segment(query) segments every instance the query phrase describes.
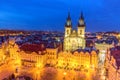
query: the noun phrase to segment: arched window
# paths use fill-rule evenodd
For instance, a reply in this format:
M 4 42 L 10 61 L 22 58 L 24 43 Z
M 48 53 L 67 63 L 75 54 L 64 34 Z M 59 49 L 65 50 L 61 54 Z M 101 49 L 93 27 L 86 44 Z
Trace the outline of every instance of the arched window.
M 69 30 L 67 30 L 67 34 L 69 34 Z
M 80 30 L 80 34 L 82 34 L 82 30 Z

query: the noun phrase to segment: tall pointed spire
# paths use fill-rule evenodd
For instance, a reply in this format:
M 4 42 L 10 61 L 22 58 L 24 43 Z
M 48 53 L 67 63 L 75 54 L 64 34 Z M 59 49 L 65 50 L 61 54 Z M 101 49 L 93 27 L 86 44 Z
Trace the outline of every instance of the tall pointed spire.
M 85 25 L 83 13 L 82 11 L 79 19 L 78 26 L 79 27 L 85 27 Z
M 70 12 L 68 12 L 68 15 L 67 20 L 65 24 L 66 27 L 72 27 L 71 17 L 70 16 Z
M 69 11 L 68 14 L 67 20 L 71 20 L 70 13 Z
M 83 12 L 81 12 L 81 14 L 80 19 L 84 20 Z

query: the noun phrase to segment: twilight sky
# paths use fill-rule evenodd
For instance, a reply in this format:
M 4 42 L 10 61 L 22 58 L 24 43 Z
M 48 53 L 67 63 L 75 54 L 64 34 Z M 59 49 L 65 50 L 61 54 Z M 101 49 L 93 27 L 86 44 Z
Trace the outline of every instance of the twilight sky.
M 13 29 L 37 30 L 46 30 L 46 31 L 50 30 L 64 31 L 64 26 L 68 12 L 70 12 L 72 20 L 73 28 L 76 28 L 81 11 L 85 14 L 84 15 L 86 23 L 86 30 L 87 32 L 92 31 L 90 32 L 103 31 L 120 31 L 120 0 L 0 0 L 0 29 Z

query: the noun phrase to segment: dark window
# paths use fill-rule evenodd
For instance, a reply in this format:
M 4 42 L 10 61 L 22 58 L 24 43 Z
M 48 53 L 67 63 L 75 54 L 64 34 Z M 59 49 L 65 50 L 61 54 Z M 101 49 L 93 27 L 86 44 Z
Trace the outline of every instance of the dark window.
M 67 30 L 67 34 L 69 34 L 69 30 Z
M 82 30 L 80 30 L 80 34 L 82 34 Z

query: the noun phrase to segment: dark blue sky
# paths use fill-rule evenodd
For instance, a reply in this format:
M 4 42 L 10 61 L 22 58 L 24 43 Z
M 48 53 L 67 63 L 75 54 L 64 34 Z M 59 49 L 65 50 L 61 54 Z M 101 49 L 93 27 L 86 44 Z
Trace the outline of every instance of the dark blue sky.
M 71 14 L 71 16 L 74 29 L 75 28 L 77 24 L 81 11 L 83 11 L 86 23 L 86 31 L 90 31 L 94 32 L 99 31 L 120 31 L 120 0 L 0 0 L 0 29 L 16 29 L 35 30 L 51 30 L 64 31 L 64 25 L 69 11 Z

